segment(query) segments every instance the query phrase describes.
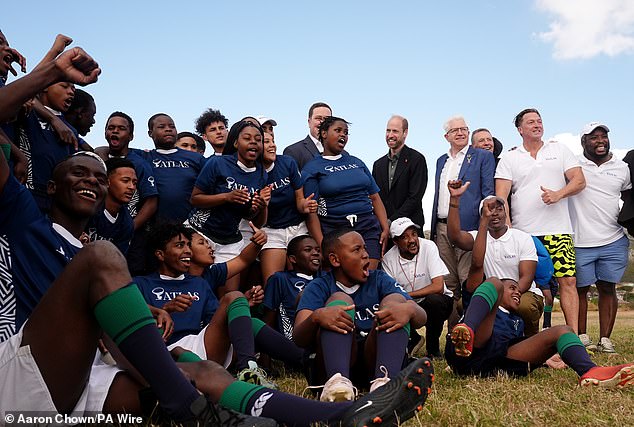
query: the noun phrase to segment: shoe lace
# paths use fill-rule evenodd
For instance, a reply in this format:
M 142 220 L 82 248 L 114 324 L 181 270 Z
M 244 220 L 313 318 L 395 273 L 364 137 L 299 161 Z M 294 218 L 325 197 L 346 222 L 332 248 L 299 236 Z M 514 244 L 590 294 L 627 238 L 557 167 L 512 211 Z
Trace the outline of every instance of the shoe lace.
M 389 383 L 390 379 L 388 375 L 388 372 L 385 366 L 381 365 L 378 369 L 383 373 L 384 377 L 378 377 L 371 381 L 370 382 L 370 390 L 372 391 L 379 387 L 385 385 L 388 381 Z
M 305 397 L 308 390 L 316 390 L 323 389 L 327 387 L 334 387 L 342 383 L 351 388 L 352 388 L 355 400 L 358 395 L 358 390 L 356 386 L 352 383 L 350 379 L 341 375 L 333 375 L 324 385 L 308 386 L 304 389 L 302 393 L 302 397 Z

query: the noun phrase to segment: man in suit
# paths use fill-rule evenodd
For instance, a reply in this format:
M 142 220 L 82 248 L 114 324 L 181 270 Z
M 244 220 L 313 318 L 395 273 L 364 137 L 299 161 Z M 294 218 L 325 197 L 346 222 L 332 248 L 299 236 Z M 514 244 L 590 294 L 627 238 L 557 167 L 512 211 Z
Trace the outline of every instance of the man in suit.
M 438 247 L 441 258 L 449 270 L 449 274 L 445 278 L 446 285 L 454 294 L 454 311 L 448 322 L 449 329 L 458 321 L 457 303 L 461 297 L 461 284 L 467 278 L 471 261 L 471 253 L 452 246 L 447 234 L 447 221 L 450 199 L 447 183 L 451 180 L 458 180 L 471 183 L 460 200 L 459 210 L 461 226 L 464 231 L 477 230 L 479 223 L 479 207 L 481 200 L 490 195 L 494 195 L 494 183 L 495 163 L 492 153 L 486 150 L 469 146 L 469 128 L 462 116 L 454 116 L 444 124 L 445 138 L 450 144 L 449 152 L 439 157 L 436 164 L 435 185 L 435 192 L 432 215 L 431 232 L 431 239 L 435 241 Z
M 425 157 L 417 151 L 405 145 L 408 132 L 408 122 L 406 118 L 396 115 L 391 117 L 387 124 L 385 139 L 389 148 L 389 152 L 374 163 L 372 173 L 375 180 L 380 189 L 380 197 L 386 209 L 388 219 L 392 221 L 401 217 L 407 217 L 422 227 L 424 223 L 422 200 L 427 185 L 428 173 Z
M 300 171 L 303 169 L 304 165 L 315 157 L 319 156 L 323 152 L 323 148 L 322 144 L 319 140 L 319 126 L 325 118 L 332 115 L 332 110 L 328 105 L 322 102 L 318 102 L 311 105 L 308 115 L 309 134 L 303 139 L 285 148 L 282 154 L 292 157 L 297 163 Z

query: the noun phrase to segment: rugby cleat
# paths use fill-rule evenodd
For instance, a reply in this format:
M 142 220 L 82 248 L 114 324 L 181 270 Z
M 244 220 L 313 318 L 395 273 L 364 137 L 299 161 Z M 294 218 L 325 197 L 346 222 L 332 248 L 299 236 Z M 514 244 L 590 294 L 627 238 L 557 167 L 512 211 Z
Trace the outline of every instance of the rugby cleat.
M 455 352 L 457 356 L 464 357 L 468 357 L 472 354 L 473 350 L 474 338 L 474 332 L 470 327 L 463 323 L 458 323 L 460 324 L 455 325 L 450 334 L 450 338 L 455 348 Z
M 580 386 L 594 386 L 604 388 L 622 388 L 634 385 L 634 364 L 625 364 L 621 365 L 604 367 L 594 367 L 580 377 L 579 382 Z

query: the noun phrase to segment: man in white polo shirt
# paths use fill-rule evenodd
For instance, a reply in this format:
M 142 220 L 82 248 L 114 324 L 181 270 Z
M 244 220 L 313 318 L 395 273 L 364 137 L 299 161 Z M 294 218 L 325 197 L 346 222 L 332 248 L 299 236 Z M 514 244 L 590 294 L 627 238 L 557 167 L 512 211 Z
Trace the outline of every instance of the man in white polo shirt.
M 448 226 L 448 235 L 453 244 L 461 249 L 469 251 L 474 250 L 476 238 L 479 233 L 486 233 L 486 251 L 484 257 L 484 277 L 496 277 L 502 279 L 512 279 L 517 282 L 522 296 L 517 314 L 521 316 L 525 324 L 525 335 L 529 337 L 539 332 L 539 322 L 544 306 L 543 294 L 533 281 L 537 265 L 538 258 L 534 242 L 530 235 L 518 229 L 509 227 L 506 222 L 505 200 L 495 196 L 490 196 L 481 201 L 480 208 L 481 215 L 484 203 L 489 203 L 490 217 L 482 215 L 478 231 L 462 231 L 457 207 L 460 202 L 460 198 L 469 184 L 463 184 L 459 181 L 450 181 L 448 185 L 451 197 Z M 469 298 L 464 293 L 472 294 L 475 290 L 467 285 L 463 292 L 463 305 Z
M 543 127 L 541 117 L 537 110 L 532 108 L 521 111 L 515 118 L 515 124 L 523 140 L 523 145 L 502 154 L 495 174 L 496 195 L 505 200 L 511 195 L 511 212 L 512 226 L 539 238 L 550 254 L 555 268 L 554 274 L 559 284 L 562 310 L 567 324 L 576 332 L 578 328 L 579 300 L 576 289 L 575 253 L 572 238 L 573 231 L 568 210 L 568 198 L 582 191 L 585 186 L 584 176 L 577 159 L 567 147 L 555 142 L 543 143 Z
M 584 191 L 570 198 L 570 211 L 575 237 L 577 280 L 577 288 L 579 296 L 579 332 L 582 343 L 588 348 L 595 348 L 586 332 L 587 310 L 587 296 L 590 285 L 596 284 L 598 295 L 600 338 L 597 350 L 608 353 L 616 353 L 610 337 L 616 317 L 618 304 L 615 288 L 615 284 L 620 281 L 627 266 L 629 241 L 617 220 L 619 213 L 619 196 L 632 188 L 629 166 L 611 153 L 607 126 L 598 122 L 593 122 L 586 125 L 581 132 L 581 143 L 584 153 L 578 157 L 586 179 L 586 187 Z
M 393 221 L 390 227 L 390 234 L 395 244 L 384 256 L 382 263 L 383 269 L 399 283 L 409 294 L 427 313 L 426 332 L 426 343 L 427 357 L 442 357 L 439 346 L 439 340 L 444 322 L 449 318 L 453 308 L 453 293 L 445 286 L 444 277 L 449 272 L 440 257 L 438 249 L 432 241 L 419 237 L 420 227 L 408 218 L 402 217 Z M 421 336 L 412 328 L 410 335 L 410 342 L 408 346 L 410 350 L 419 342 Z

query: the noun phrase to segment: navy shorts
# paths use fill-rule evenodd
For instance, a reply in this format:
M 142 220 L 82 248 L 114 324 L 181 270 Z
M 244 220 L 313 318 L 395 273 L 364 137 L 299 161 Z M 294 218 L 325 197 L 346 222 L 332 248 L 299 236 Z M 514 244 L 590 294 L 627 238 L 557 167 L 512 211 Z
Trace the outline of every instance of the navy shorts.
M 323 235 L 342 228 L 348 228 L 359 233 L 364 239 L 367 251 L 371 259 L 381 259 L 381 246 L 379 242 L 381 231 L 381 227 L 377 217 L 371 212 L 363 214 L 350 215 L 350 219 L 344 218 L 339 218 L 319 217 Z
M 454 346 L 448 334 L 447 338 L 445 352 L 445 357 L 448 364 L 457 375 L 475 375 L 483 377 L 493 376 L 499 373 L 506 373 L 512 376 L 525 376 L 530 372 L 528 363 L 506 358 L 508 347 L 525 339 L 525 337 L 512 340 L 504 340 L 492 334 L 491 338 L 483 348 L 474 348 L 470 357 L 461 357 L 456 355 Z

